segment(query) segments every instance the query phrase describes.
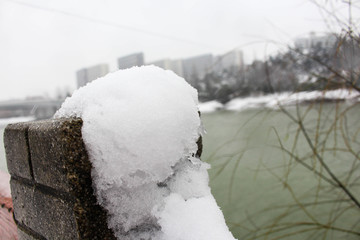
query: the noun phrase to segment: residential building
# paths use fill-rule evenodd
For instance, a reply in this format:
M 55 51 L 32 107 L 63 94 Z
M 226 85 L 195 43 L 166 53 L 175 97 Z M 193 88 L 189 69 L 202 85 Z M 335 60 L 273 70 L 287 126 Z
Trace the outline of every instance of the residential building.
M 136 66 L 140 66 L 144 65 L 144 55 L 141 51 L 141 53 L 136 53 L 122 57 L 118 58 L 118 68 L 121 69 L 125 69 L 130 68 Z
M 311 32 L 309 37 L 295 39 L 295 47 L 299 49 L 307 50 L 313 47 L 319 46 L 320 47 L 325 48 L 329 48 L 333 47 L 337 40 L 337 38 L 336 36 L 332 34 L 328 34 L 320 36 L 318 36 L 313 32 Z
M 108 64 L 100 64 L 98 65 L 86 68 L 81 69 L 76 72 L 77 78 L 77 87 L 79 88 L 86 85 L 88 83 L 92 81 L 109 73 L 109 68 Z
M 244 66 L 243 56 L 243 52 L 239 50 L 233 50 L 231 51 L 226 53 L 222 55 L 216 56 L 214 60 L 214 70 L 217 71 L 225 71 L 223 70 L 232 71 L 240 71 Z
M 190 82 L 194 81 L 195 80 L 203 79 L 207 73 L 212 71 L 213 67 L 213 56 L 210 54 L 205 54 L 203 55 L 197 56 L 185 59 L 182 61 L 183 70 L 183 74 L 186 80 Z
M 148 65 L 154 65 L 167 70 L 171 70 L 175 73 L 180 76 L 183 76 L 182 60 L 176 60 L 166 59 L 162 59 L 164 60 L 160 60 L 148 63 Z

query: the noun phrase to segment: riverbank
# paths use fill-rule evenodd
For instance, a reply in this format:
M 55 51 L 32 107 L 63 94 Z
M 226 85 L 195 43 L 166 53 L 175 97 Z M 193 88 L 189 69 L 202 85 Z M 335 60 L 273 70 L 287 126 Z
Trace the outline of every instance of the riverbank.
M 219 110 L 238 111 L 242 111 L 248 109 L 264 108 L 271 109 L 277 109 L 281 106 L 289 106 L 304 103 L 324 102 L 345 101 L 353 102 L 360 101 L 360 93 L 355 91 L 350 91 L 346 89 L 337 89 L 339 90 L 323 91 L 299 92 L 298 93 L 288 92 L 270 94 L 266 95 L 256 96 L 252 96 L 241 98 L 237 98 L 230 100 L 227 104 L 222 104 L 217 101 L 211 101 L 199 104 L 199 108 L 202 113 L 206 113 L 213 112 Z

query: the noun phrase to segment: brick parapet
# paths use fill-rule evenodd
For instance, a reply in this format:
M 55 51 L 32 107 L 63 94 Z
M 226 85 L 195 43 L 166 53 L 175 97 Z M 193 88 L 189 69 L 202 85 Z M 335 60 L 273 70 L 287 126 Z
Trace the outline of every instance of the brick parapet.
M 107 228 L 107 218 L 105 210 L 99 206 L 93 193 L 91 177 L 91 165 L 81 135 L 82 120 L 78 118 L 47 120 L 34 122 L 13 124 L 7 126 L 4 133 L 4 142 L 9 172 L 11 176 L 11 187 L 14 204 L 14 210 L 15 220 L 19 226 L 19 239 L 115 239 L 113 232 Z

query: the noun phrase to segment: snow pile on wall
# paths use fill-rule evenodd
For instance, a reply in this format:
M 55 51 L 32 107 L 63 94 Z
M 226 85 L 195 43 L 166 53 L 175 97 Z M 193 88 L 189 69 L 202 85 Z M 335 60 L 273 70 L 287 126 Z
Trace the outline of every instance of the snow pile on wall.
M 67 99 L 55 116 L 56 118 L 67 117 L 81 117 L 83 121 L 82 135 L 93 166 L 93 182 L 98 201 L 109 213 L 108 224 L 114 231 L 118 239 L 171 240 L 234 239 L 225 224 L 224 218 L 212 195 L 208 186 L 207 164 L 200 161 L 195 155 L 197 151 L 197 141 L 201 133 L 201 124 L 198 112 L 197 91 L 174 73 L 152 66 L 147 66 L 118 71 L 92 82 L 75 92 L 72 97 Z

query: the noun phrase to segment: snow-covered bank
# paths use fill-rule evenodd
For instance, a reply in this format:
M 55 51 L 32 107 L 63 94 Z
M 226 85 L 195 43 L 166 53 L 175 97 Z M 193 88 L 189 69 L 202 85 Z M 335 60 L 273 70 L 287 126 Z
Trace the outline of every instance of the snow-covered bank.
M 201 134 L 202 129 L 198 111 L 197 91 L 182 78 L 170 71 L 166 71 L 154 66 L 148 66 L 118 71 L 92 82 L 74 93 L 72 97 L 67 99 L 55 116 L 56 118 L 65 117 L 79 117 L 83 119 L 82 135 L 93 166 L 92 176 L 98 202 L 109 212 L 108 224 L 118 239 L 171 240 L 199 240 L 218 239 L 227 240 L 234 239 L 227 227 L 222 213 L 210 191 L 207 170 L 209 166 L 196 157 L 197 141 Z
M 234 99 L 227 103 L 224 107 L 224 109 L 232 111 L 240 111 L 253 108 L 278 108 L 280 105 L 285 106 L 294 105 L 300 103 L 316 101 L 323 100 L 335 100 L 356 101 L 360 101 L 360 93 L 355 91 L 351 91 L 344 89 L 337 89 L 339 90 L 325 91 L 324 92 L 320 91 L 302 92 L 294 93 L 288 92 L 271 94 L 262 96 L 239 98 Z
M 199 111 L 202 113 L 207 113 L 214 112 L 223 108 L 224 107 L 223 104 L 219 103 L 220 102 L 213 100 L 215 101 L 212 101 L 201 103 L 198 104 Z
M 31 116 L 26 116 L 28 117 L 22 117 L 6 118 L 0 118 L 0 128 L 6 128 L 4 127 L 8 124 L 20 122 L 25 122 L 35 120 L 35 117 Z

